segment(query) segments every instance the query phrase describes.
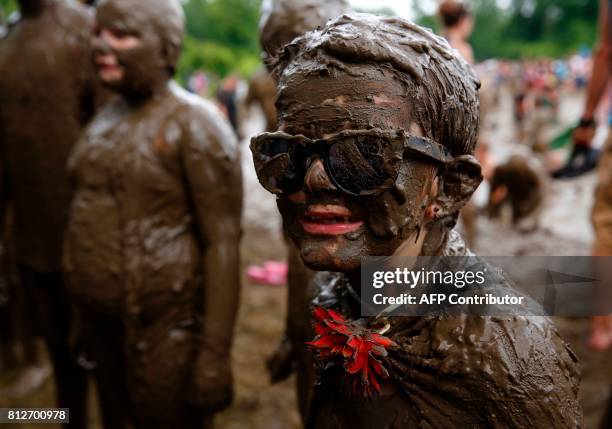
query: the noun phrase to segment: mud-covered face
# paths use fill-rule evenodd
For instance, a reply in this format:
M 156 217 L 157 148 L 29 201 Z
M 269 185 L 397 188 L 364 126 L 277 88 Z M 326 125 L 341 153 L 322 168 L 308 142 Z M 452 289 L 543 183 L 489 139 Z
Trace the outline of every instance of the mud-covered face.
M 93 47 L 93 60 L 99 77 L 103 84 L 113 90 L 129 97 L 138 97 L 147 96 L 170 78 L 161 40 L 152 24 L 145 22 L 147 13 L 135 8 L 127 8 L 121 5 L 120 1 L 111 1 L 101 2 L 96 15 L 96 24 L 92 41 Z
M 404 159 L 394 186 L 376 195 L 354 196 L 340 191 L 333 183 L 320 159 L 315 156 L 307 167 L 302 190 L 287 196 L 278 197 L 278 204 L 287 232 L 296 243 L 306 264 L 317 270 L 349 271 L 360 267 L 360 257 L 390 255 L 406 240 L 415 238 L 424 225 L 426 208 L 432 201 L 432 188 L 439 165 L 420 157 L 407 155 Z M 388 70 L 371 66 L 353 66 L 350 74 L 338 71 L 331 74 L 293 73 L 281 77 L 278 101 L 280 130 L 295 135 L 301 134 L 312 139 L 325 138 L 346 129 L 364 130 L 371 128 L 386 130 L 404 129 L 414 134 L 419 134 L 419 127 L 412 121 L 410 98 L 405 86 Z
M 125 77 L 125 67 L 119 63 L 116 51 L 123 51 L 132 50 L 140 46 L 142 42 L 139 36 L 125 33 L 109 28 L 96 29 L 96 37 L 108 46 L 108 50 L 100 50 L 95 52 L 94 62 L 99 78 L 106 84 L 111 85 L 121 83 Z

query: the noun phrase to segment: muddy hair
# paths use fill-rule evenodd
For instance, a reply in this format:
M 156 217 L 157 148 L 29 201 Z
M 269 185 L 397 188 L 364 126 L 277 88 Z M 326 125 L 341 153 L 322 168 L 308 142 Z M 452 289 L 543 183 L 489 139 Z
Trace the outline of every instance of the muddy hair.
M 478 91 L 480 84 L 471 66 L 456 53 L 445 40 L 429 30 L 398 17 L 384 17 L 367 14 L 347 14 L 327 23 L 322 29 L 306 33 L 284 47 L 275 65 L 274 71 L 282 89 L 284 78 L 296 73 L 313 75 L 329 74 L 333 68 L 350 73 L 350 64 L 368 64 L 389 67 L 406 86 L 406 95 L 413 107 L 414 119 L 422 129 L 424 135 L 447 147 L 454 156 L 473 153 L 478 134 L 479 112 Z

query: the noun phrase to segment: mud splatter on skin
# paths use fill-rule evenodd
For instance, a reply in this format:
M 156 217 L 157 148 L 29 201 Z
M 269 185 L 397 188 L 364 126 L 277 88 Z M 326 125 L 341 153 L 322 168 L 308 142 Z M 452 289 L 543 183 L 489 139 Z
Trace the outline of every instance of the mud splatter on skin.
M 320 374 L 311 408 L 311 419 L 306 427 L 321 429 L 362 428 L 429 427 L 436 428 L 497 427 L 521 429 L 535 427 L 582 428 L 582 416 L 577 399 L 578 383 L 577 358 L 559 336 L 550 320 L 545 317 L 496 317 L 450 316 L 446 317 L 400 317 L 360 319 L 370 326 L 390 325 L 385 335 L 400 345 L 382 360 L 391 377 L 383 385 L 380 395 L 368 400 L 356 397 L 343 388 L 344 368 L 329 368 Z M 348 296 L 344 285 L 348 281 L 342 273 L 320 273 L 315 280 L 319 294 L 316 304 L 335 309 L 351 319 L 359 318 L 359 302 Z M 444 254 L 466 254 L 465 247 L 454 230 L 449 236 L 449 245 L 442 250 Z
M 168 77 L 172 76 L 181 50 L 184 27 L 182 12 L 177 14 L 175 2 L 170 1 L 156 1 L 146 13 L 141 13 L 138 9 L 134 10 L 134 1 L 121 2 L 101 1 L 97 4 L 96 24 L 97 28 L 107 28 L 122 34 L 133 35 L 139 37 L 141 42 L 138 47 L 121 51 L 113 50 L 100 38 L 94 38 L 92 43 L 95 51 L 100 52 L 112 52 L 117 58 L 119 63 L 125 70 L 124 78 L 120 80 L 106 85 L 128 99 L 147 99 L 167 83 Z
M 298 205 L 290 198 L 279 198 L 278 203 L 288 232 L 301 249 L 303 259 L 311 268 L 339 271 L 356 270 L 360 265 L 360 257 L 367 255 L 391 255 L 408 238 L 426 230 L 424 214 L 428 205 L 432 203 L 431 190 L 439 166 L 407 153 L 406 160 L 401 166 L 400 173 L 394 187 L 375 197 L 353 197 L 343 194 L 337 190 L 321 189 L 306 192 Z M 319 138 L 347 129 L 367 129 L 376 128 L 386 130 L 406 129 L 415 121 L 410 89 L 392 70 L 385 66 L 375 67 L 371 65 L 352 64 L 350 74 L 343 70 L 329 69 L 324 73 L 313 76 L 310 71 L 310 62 L 303 69 L 299 66 L 293 68 L 291 74 L 284 74 L 280 83 L 278 101 L 280 129 L 295 135 L 302 134 L 311 138 Z M 358 232 L 332 238 L 305 234 L 300 220 L 308 206 L 314 204 L 337 204 L 347 206 L 357 219 L 365 220 L 365 227 Z M 324 183 L 321 188 L 330 187 Z
M 275 72 L 279 80 L 277 107 L 279 111 L 279 126 L 292 132 L 299 131 L 310 137 L 317 137 L 347 128 L 372 128 L 418 130 L 425 136 L 448 147 L 457 158 L 455 164 L 440 171 L 438 223 L 453 227 L 458 212 L 482 179 L 478 162 L 471 156 L 478 129 L 478 106 L 477 91 L 479 84 L 468 64 L 456 56 L 446 42 L 429 31 L 397 18 L 385 18 L 357 14 L 340 16 L 322 29 L 296 39 L 282 50 Z M 420 178 L 428 177 L 427 183 L 432 183 L 435 172 L 424 176 L 411 166 L 400 177 L 395 187 L 376 201 L 359 200 L 364 209 L 350 208 L 370 214 L 368 225 L 376 242 L 376 236 L 386 237 L 387 244 L 378 249 L 383 254 L 392 254 L 407 237 L 423 229 L 423 214 L 428 202 L 423 198 L 430 192 L 410 179 L 411 173 Z M 339 260 L 327 268 L 342 271 L 357 269 L 359 255 L 369 254 L 356 247 L 345 256 L 346 266 Z M 444 229 L 430 225 L 434 234 L 427 237 L 426 247 L 431 247 L 430 241 L 444 244 Z M 371 204 L 375 204 L 380 210 L 370 210 Z M 278 207 L 286 207 L 285 202 L 281 199 Z M 296 226 L 290 235 L 300 230 Z M 325 266 L 318 262 L 318 270 Z M 391 89 L 385 87 L 392 82 Z
M 230 404 L 232 392 L 230 352 L 239 294 L 239 249 L 242 191 L 238 145 L 228 124 L 211 104 L 187 93 L 170 81 L 180 50 L 183 22 L 181 3 L 173 0 L 102 0 L 96 18 L 98 29 L 110 28 L 118 34 L 136 35 L 141 42 L 130 50 L 113 50 L 97 37 L 94 41 L 96 52 L 114 52 L 125 72 L 123 78 L 107 85 L 121 96 L 100 111 L 86 130 L 70 158 L 70 169 L 77 187 L 70 213 L 65 258 L 72 293 L 78 298 L 87 330 L 91 331 L 89 349 L 97 363 L 105 423 L 124 421 L 132 414 L 138 427 L 201 427 L 203 416 Z
M 346 128 L 372 128 L 416 130 L 447 147 L 456 158 L 444 168 L 407 155 L 394 187 L 374 198 L 346 196 L 336 189 L 318 161 L 311 162 L 302 192 L 277 199 L 289 234 L 297 243 L 304 260 L 315 269 L 341 271 L 345 273 L 321 273 L 315 280 L 318 289 L 315 304 L 336 309 L 348 318 L 359 319 L 359 297 L 349 290 L 359 291 L 359 257 L 392 253 L 419 234 L 427 234 L 421 248 L 412 249 L 423 254 L 467 255 L 467 249 L 453 229 L 458 212 L 482 180 L 479 165 L 472 155 L 478 128 L 477 82 L 469 66 L 451 51 L 447 43 L 429 32 L 401 19 L 349 14 L 327 24 L 325 28 L 295 40 L 283 50 L 276 68 L 279 81 L 278 106 L 280 129 L 317 139 Z M 306 427 L 316 429 L 415 427 L 561 427 L 570 428 L 581 427 L 582 419 L 577 399 L 578 379 L 576 358 L 559 337 L 548 318 L 423 317 L 386 319 L 362 318 L 359 322 L 372 327 L 389 322 L 390 330 L 385 334 L 399 345 L 384 361 L 391 375 L 378 397 L 371 400 L 357 398 L 343 389 L 345 369 L 340 365 L 320 368 Z M 343 205 L 365 221 L 358 232 L 331 237 L 306 234 L 298 222 L 305 205 L 315 203 Z M 435 208 L 439 219 L 429 221 L 428 209 Z
M 94 112 L 95 96 L 93 73 L 89 63 L 89 36 L 94 22 L 85 7 L 62 0 L 20 0 L 21 19 L 11 25 L 6 36 L 0 39 L 0 90 L 0 142 L 3 154 L 2 199 L 10 198 L 15 207 L 15 223 L 18 260 L 41 272 L 59 271 L 61 267 L 61 244 L 71 192 L 65 171 L 66 160 L 81 131 Z
M 349 11 L 347 0 L 268 0 L 263 2 L 261 9 L 260 28 L 260 43 L 265 64 L 268 69 L 262 68 L 252 75 L 250 80 L 248 102 L 256 101 L 260 103 L 266 117 L 266 131 L 272 131 L 276 129 L 276 109 L 274 105 L 276 90 L 276 82 L 269 76 L 270 69 L 282 47 L 291 42 L 294 38 L 324 25 L 326 21 Z
M 478 110 L 473 108 L 478 105 L 476 90 L 481 86 L 471 68 L 464 60 L 456 56 L 445 41 L 428 30 L 398 18 L 384 18 L 361 14 L 352 14 L 338 18 L 321 30 L 295 40 L 282 50 L 276 72 L 281 84 L 284 78 L 294 73 L 297 67 L 306 75 L 318 76 L 340 70 L 352 74 L 352 63 L 370 64 L 377 69 L 388 68 L 396 72 L 397 76 L 407 87 L 414 110 L 413 116 L 425 135 L 448 147 L 455 156 L 472 152 L 474 141 L 478 133 Z
M 335 20 L 333 25 L 295 41 L 285 49 L 279 62 L 279 88 L 277 104 L 279 111 L 279 127 L 287 132 L 317 138 L 345 129 L 368 129 L 373 128 L 419 130 L 426 136 L 446 145 L 457 157 L 457 165 L 440 172 L 443 179 L 438 200 L 441 205 L 440 216 L 447 223 L 454 224 L 456 214 L 482 179 L 477 163 L 472 157 L 459 157 L 472 148 L 476 137 L 478 104 L 475 89 L 479 86 L 475 80 L 465 82 L 463 76 L 474 77 L 467 65 L 457 58 L 449 67 L 447 56 L 452 54 L 443 45 L 427 48 L 427 43 L 440 43 L 436 36 L 419 28 L 420 42 L 412 35 L 394 30 L 391 35 L 381 32 L 382 43 L 373 42 L 367 38 L 375 30 L 353 21 L 348 15 Z M 342 195 L 342 202 L 357 215 L 366 219 L 367 228 L 362 231 L 369 237 L 363 242 L 343 236 L 333 239 L 308 236 L 301 253 L 306 262 L 317 269 L 354 270 L 359 266 L 359 258 L 364 255 L 390 255 L 409 237 L 425 230 L 424 213 L 427 205 L 432 203 L 427 187 L 433 184 L 438 169 L 432 163 L 415 161 L 404 166 L 394 187 L 377 198 L 350 198 Z M 290 235 L 299 242 L 304 235 L 297 218 L 304 209 L 282 198 L 278 201 Z M 415 49 L 414 65 L 410 66 L 411 57 L 404 54 L 400 71 L 385 61 L 395 50 L 383 42 L 404 45 L 406 39 L 411 42 L 408 49 Z M 364 59 L 362 64 L 340 61 L 336 56 L 341 47 L 346 47 L 346 55 Z M 451 83 L 464 89 L 465 97 L 451 96 Z M 440 130 L 448 123 L 459 126 L 444 132 L 450 137 L 443 141 Z M 369 49 L 374 46 L 387 46 L 387 50 L 375 56 Z M 462 103 L 458 121 L 450 116 L 460 107 L 451 103 Z M 331 251 L 335 256 L 333 264 L 325 265 Z M 430 236 L 427 240 L 444 241 L 444 237 Z M 446 103 L 446 108 L 436 110 L 437 103 Z M 380 20 L 391 24 L 397 21 L 385 18 Z M 432 89 L 424 89 L 427 83 L 437 86 Z M 403 20 L 402 29 L 412 28 Z M 351 31 L 364 35 L 356 39 Z M 312 204 L 317 200 L 311 199 L 303 204 Z M 441 128 L 433 128 L 433 124 L 442 124 Z M 364 47 L 357 44 L 365 38 Z M 430 58 L 429 63 L 420 56 Z

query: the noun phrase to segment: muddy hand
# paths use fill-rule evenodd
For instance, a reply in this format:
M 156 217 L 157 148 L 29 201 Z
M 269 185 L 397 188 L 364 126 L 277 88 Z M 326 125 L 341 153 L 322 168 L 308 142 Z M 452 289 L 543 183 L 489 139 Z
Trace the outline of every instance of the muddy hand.
M 203 414 L 211 414 L 223 410 L 231 405 L 233 398 L 233 379 L 231 367 L 231 360 L 229 356 L 223 357 L 208 351 L 203 351 L 200 355 L 197 362 L 196 369 L 193 379 L 189 396 L 189 402 Z
M 266 365 L 270 378 L 271 383 L 276 383 L 284 380 L 290 376 L 295 370 L 295 348 L 292 341 L 285 334 L 276 349 L 266 361 Z

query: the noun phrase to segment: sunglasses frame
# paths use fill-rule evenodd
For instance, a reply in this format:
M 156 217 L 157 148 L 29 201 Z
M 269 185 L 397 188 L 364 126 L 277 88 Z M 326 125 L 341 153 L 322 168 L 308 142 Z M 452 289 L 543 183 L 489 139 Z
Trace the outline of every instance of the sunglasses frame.
M 446 147 L 428 138 L 410 134 L 401 129 L 397 130 L 383 130 L 374 128 L 367 130 L 344 130 L 325 138 L 311 139 L 301 134 L 293 135 L 280 131 L 262 133 L 252 138 L 250 146 L 254 159 L 259 156 L 263 144 L 268 141 L 279 139 L 286 141 L 295 141 L 306 149 L 305 161 L 311 159 L 313 155 L 318 155 L 323 162 L 328 176 L 335 186 L 343 192 L 356 196 L 363 196 L 376 194 L 389 187 L 383 184 L 374 189 L 362 190 L 358 193 L 349 190 L 338 183 L 329 164 L 329 149 L 335 144 L 349 138 L 370 137 L 383 138 L 387 140 L 394 155 L 393 160 L 401 161 L 404 157 L 406 151 L 414 152 L 432 161 L 445 165 L 450 164 L 454 158 Z M 280 192 L 271 191 L 264 185 L 266 189 L 275 194 L 282 195 L 288 193 L 279 188 Z M 393 182 L 397 179 L 397 175 L 386 180 L 388 182 Z M 263 165 L 283 153 L 282 152 L 267 160 Z M 307 171 L 308 164 L 304 162 L 304 175 Z M 287 155 L 291 158 L 291 151 L 286 151 Z M 261 169 L 257 170 L 258 177 Z

